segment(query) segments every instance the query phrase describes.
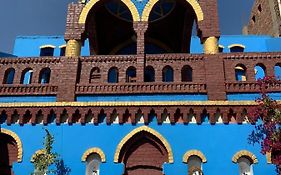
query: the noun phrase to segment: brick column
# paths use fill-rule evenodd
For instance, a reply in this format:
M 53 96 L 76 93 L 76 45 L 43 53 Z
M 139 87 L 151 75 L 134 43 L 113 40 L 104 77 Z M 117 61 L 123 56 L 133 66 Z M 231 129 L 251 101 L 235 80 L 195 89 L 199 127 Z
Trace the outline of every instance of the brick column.
M 134 22 L 134 24 L 133 26 L 135 31 L 137 35 L 137 69 L 137 82 L 143 82 L 144 80 L 144 75 L 145 57 L 145 33 L 148 27 L 148 22 L 143 22 L 137 21 L 139 22 Z
M 206 55 L 205 60 L 206 79 L 207 91 L 208 96 L 208 100 L 226 100 L 225 83 L 224 66 L 223 62 L 223 58 L 218 55 Z
M 61 64 L 60 73 L 58 77 L 57 77 L 60 81 L 59 80 L 58 84 L 57 101 L 74 101 L 75 99 L 75 90 L 76 82 L 78 71 L 78 66 L 79 58 L 77 57 L 61 57 Z

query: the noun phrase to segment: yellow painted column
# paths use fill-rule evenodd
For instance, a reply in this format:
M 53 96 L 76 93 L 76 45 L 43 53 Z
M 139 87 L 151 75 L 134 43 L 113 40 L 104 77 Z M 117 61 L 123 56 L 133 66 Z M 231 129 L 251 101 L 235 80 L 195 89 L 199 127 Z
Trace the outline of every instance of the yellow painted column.
M 65 56 L 69 57 L 74 56 L 80 56 L 81 50 L 81 42 L 77 40 L 72 39 L 68 41 L 67 40 L 66 53 L 65 51 Z
M 204 47 L 204 53 L 207 54 L 215 54 L 219 53 L 218 42 L 218 38 L 216 37 L 209 37 L 205 39 L 204 39 L 203 43 Z

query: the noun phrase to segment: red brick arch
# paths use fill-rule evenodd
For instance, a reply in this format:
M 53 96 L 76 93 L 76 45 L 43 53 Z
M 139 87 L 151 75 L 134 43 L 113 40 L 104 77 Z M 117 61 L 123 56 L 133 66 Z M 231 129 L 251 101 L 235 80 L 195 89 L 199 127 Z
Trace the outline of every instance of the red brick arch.
M 123 146 L 120 152 L 118 160 L 119 163 L 124 163 L 125 167 L 124 175 L 138 175 L 142 174 L 159 175 L 163 175 L 162 170 L 163 171 L 162 167 L 163 163 L 169 161 L 168 155 L 168 151 L 162 141 L 154 135 L 146 131 L 142 131 L 137 133 L 126 142 Z

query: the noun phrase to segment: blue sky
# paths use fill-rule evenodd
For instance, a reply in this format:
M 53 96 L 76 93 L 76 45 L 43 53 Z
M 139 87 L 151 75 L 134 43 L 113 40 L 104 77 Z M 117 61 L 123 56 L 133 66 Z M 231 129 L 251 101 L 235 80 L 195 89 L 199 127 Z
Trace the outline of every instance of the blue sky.
M 65 25 L 67 6 L 70 2 L 75 2 L 78 0 L 2 0 L 0 7 L 0 19 L 1 23 L 0 28 L 0 51 L 7 52 L 12 52 L 14 41 L 16 36 L 21 35 L 63 35 L 65 29 Z M 225 35 L 241 34 L 242 28 L 247 22 L 249 20 L 249 16 L 254 0 L 218 0 L 219 4 L 219 10 L 221 33 Z

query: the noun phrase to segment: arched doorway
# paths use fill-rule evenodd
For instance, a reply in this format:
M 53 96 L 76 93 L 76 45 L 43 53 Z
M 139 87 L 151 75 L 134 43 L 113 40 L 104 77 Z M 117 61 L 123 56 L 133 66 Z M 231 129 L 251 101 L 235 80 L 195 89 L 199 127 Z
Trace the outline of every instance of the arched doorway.
M 115 154 L 115 162 L 119 163 L 123 163 L 125 166 L 124 175 L 139 175 L 143 174 L 152 175 L 163 175 L 163 167 L 162 167 L 165 162 L 172 162 L 173 160 L 172 153 L 169 145 L 165 139 L 158 133 L 150 128 L 145 126 L 136 129 L 126 136 L 120 143 L 117 148 L 117 152 Z
M 13 175 L 12 166 L 13 162 L 17 162 L 18 160 L 18 149 L 16 140 L 11 136 L 0 132 L 0 141 L 1 139 L 0 146 L 0 175 Z

